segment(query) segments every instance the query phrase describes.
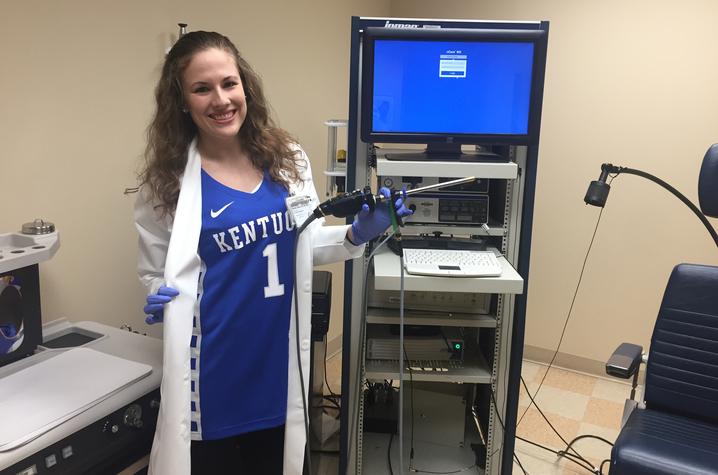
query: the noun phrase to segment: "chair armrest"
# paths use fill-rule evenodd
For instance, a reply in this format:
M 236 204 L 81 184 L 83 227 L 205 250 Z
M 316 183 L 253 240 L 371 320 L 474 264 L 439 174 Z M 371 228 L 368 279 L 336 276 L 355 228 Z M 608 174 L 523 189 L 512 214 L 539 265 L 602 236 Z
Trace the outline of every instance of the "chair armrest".
M 606 373 L 613 376 L 625 379 L 631 378 L 637 371 L 642 359 L 642 347 L 638 345 L 627 343 L 622 343 L 613 353 L 606 364 Z

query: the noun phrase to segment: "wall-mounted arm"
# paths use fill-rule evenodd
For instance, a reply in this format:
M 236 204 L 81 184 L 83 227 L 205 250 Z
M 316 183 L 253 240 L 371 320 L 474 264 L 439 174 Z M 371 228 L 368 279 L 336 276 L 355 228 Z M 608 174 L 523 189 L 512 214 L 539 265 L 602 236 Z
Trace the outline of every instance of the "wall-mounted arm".
M 601 167 L 601 174 L 598 180 L 592 181 L 588 189 L 584 199 L 585 203 L 604 208 L 611 187 L 606 182 L 609 174 L 615 174 L 617 175 L 622 173 L 640 176 L 656 183 L 670 192 L 688 206 L 701 221 L 709 232 L 715 243 L 718 247 L 718 234 L 708 221 L 706 217 L 692 202 L 676 189 L 672 186 L 654 175 L 639 170 L 626 167 L 616 166 L 605 162 Z

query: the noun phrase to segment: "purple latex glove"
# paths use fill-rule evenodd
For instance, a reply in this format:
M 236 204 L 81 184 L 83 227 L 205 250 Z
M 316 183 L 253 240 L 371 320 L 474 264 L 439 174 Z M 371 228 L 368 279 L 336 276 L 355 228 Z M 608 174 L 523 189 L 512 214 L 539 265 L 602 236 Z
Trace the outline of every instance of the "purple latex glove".
M 144 308 L 144 313 L 148 315 L 145 320 L 147 324 L 153 324 L 162 322 L 163 320 L 164 305 L 170 301 L 180 293 L 175 289 L 164 285 L 159 288 L 156 294 L 147 295 L 147 304 Z
M 391 217 L 389 213 L 389 205 L 388 201 L 383 201 L 377 204 L 374 211 L 370 211 L 368 205 L 364 204 L 361 211 L 357 214 L 355 220 L 352 225 L 352 240 L 355 245 L 359 245 L 375 238 L 387 229 L 391 224 Z M 398 198 L 394 203 L 396 214 L 402 218 L 413 214 L 413 211 L 407 208 L 404 204 L 406 196 L 406 188 L 402 189 L 402 198 Z M 378 192 L 386 198 L 391 198 L 391 192 L 388 188 L 382 187 Z

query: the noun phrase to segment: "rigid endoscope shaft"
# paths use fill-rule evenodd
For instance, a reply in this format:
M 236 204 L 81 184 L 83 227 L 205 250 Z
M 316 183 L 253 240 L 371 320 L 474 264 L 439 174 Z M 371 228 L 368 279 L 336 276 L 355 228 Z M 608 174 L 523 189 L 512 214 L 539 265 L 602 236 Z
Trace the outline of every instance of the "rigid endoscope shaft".
M 436 189 L 444 188 L 446 187 L 463 184 L 472 182 L 476 180 L 476 177 L 466 177 L 444 182 L 438 183 L 417 188 L 414 188 L 406 191 L 406 195 L 409 196 L 420 193 Z M 383 201 L 384 197 L 380 194 L 376 196 L 377 201 Z

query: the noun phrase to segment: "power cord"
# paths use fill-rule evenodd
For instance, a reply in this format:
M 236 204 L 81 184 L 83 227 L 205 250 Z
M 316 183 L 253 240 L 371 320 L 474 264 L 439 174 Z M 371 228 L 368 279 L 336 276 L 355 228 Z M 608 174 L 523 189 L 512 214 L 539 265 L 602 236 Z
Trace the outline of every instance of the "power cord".
M 332 390 L 332 389 L 329 384 L 329 382 L 327 378 L 326 379 L 327 371 L 327 346 L 325 343 L 324 350 L 324 373 L 325 375 L 324 382 L 329 392 L 332 397 L 337 398 L 341 396 L 337 394 Z
M 571 443 L 567 442 L 557 430 L 539 407 L 538 404 L 533 400 L 525 381 L 522 376 L 520 379 L 530 399 L 540 414 L 554 432 L 566 445 L 566 449 L 559 451 L 550 450 L 559 456 L 575 462 L 574 458 L 580 461 L 579 465 L 595 474 L 595 470 L 587 459 L 578 453 L 572 446 L 573 443 L 580 438 L 574 439 Z M 567 451 L 571 450 L 575 453 L 573 454 Z M 546 448 L 537 444 L 542 448 Z M 521 440 L 527 441 L 522 438 Z M 584 462 L 587 466 L 583 465 Z
M 304 378 L 301 359 L 300 339 L 299 335 L 300 329 L 297 286 L 297 256 L 298 244 L 301 233 L 317 218 L 311 214 L 298 229 L 296 235 L 294 244 L 293 261 L 293 299 L 295 318 L 295 334 L 297 363 L 301 386 L 306 441 L 305 446 L 305 460 L 308 473 L 312 473 L 311 452 L 309 448 L 310 435 L 308 415 L 308 408 Z
M 538 387 L 534 393 L 530 404 L 523 412 L 516 425 L 517 429 L 524 417 L 533 404 L 533 400 L 538 394 L 559 352 L 571 315 L 582 280 L 588 258 L 593 245 L 604 208 L 601 208 L 596 223 L 582 266 L 577 284 L 573 296 L 564 324 L 557 347 L 546 370 Z
M 598 468 L 593 467 L 589 461 L 583 457 L 572 447 L 576 441 L 586 438 L 595 438 L 613 446 L 611 442 L 601 437 L 593 435 L 587 434 L 575 437 L 571 442 L 567 442 L 555 428 L 534 400 L 534 404 L 541 415 L 555 433 L 566 445 L 565 450 L 555 450 L 524 438 L 517 435 L 516 438 L 530 444 L 564 458 L 580 466 L 590 472 L 596 475 L 603 475 L 603 466 L 606 462 L 610 462 L 610 459 L 604 460 Z M 494 404 L 499 421 L 503 429 L 503 424 L 496 408 L 496 403 L 493 391 L 491 391 L 492 400 Z M 530 398 L 531 396 L 522 377 L 521 380 Z M 573 454 L 569 452 L 569 450 L 573 450 Z M 519 467 L 523 469 L 519 462 Z M 497 449 L 492 456 L 499 450 Z
M 393 472 L 391 458 L 391 448 L 394 435 L 395 434 L 391 433 L 390 436 L 387 453 L 387 461 L 390 475 L 393 475 Z
M 331 395 L 326 395 L 322 394 L 322 398 L 327 401 L 328 401 L 340 411 L 341 411 L 341 404 L 336 400 L 340 400 L 340 395 L 333 392 L 329 384 L 327 377 L 327 346 L 325 343 L 324 348 L 324 383 L 329 391 Z
M 532 396 L 530 391 L 523 377 L 520 378 L 523 385 L 531 401 L 527 408 L 523 412 L 516 425 L 517 428 L 532 405 L 536 407 L 540 414 L 554 432 L 567 446 L 564 450 L 557 451 L 518 436 L 516 438 L 565 458 L 579 465 L 592 473 L 601 475 L 603 472 L 603 466 L 605 462 L 611 460 L 604 460 L 598 468 L 594 468 L 591 463 L 579 454 L 572 446 L 575 442 L 584 438 L 595 438 L 613 446 L 611 442 L 601 437 L 593 435 L 587 434 L 576 437 L 570 443 L 565 440 L 541 410 L 535 400 L 556 358 L 561 346 L 578 292 L 584 273 L 587 261 L 595 239 L 604 208 L 602 208 L 597 219 L 596 224 L 582 266 L 577 284 L 562 331 L 557 347 L 537 389 Z M 615 176 L 610 176 L 612 181 Z M 574 453 L 569 453 L 570 449 Z
M 492 405 L 494 409 L 496 416 L 503 431 L 505 432 L 505 426 L 503 421 L 498 411 L 498 405 L 497 405 L 494 392 L 490 385 L 488 385 L 492 401 Z M 513 456 L 522 471 L 524 475 L 528 475 L 527 471 L 524 468 L 517 455 L 514 450 Z
M 566 452 L 570 449 L 581 459 L 587 463 L 589 463 L 586 459 L 579 454 L 576 450 L 572 448 L 570 443 L 566 441 L 550 421 L 534 400 L 530 393 L 527 385 L 523 377 L 521 375 L 520 380 L 523 386 L 526 391 L 529 398 L 540 414 L 550 427 L 553 431 L 561 440 L 566 446 Z
M 601 473 L 600 470 L 596 471 L 586 459 L 581 456 L 573 449 L 572 444 L 575 440 L 569 443 L 562 437 L 536 404 L 535 399 L 539 392 L 556 358 L 561 346 L 578 292 L 583 276 L 588 258 L 593 245 L 604 208 L 601 208 L 583 263 L 575 291 L 568 311 L 557 347 L 537 389 L 532 396 L 522 377 L 521 380 L 530 399 L 530 403 L 524 411 L 516 424 L 517 429 L 528 411 L 532 405 L 536 407 L 539 412 L 553 430 L 566 445 L 566 449 L 559 452 L 541 445 L 516 436 L 519 439 L 554 453 L 582 466 L 593 473 Z M 497 416 L 498 412 L 493 392 L 490 387 L 492 397 Z M 496 449 L 491 455 L 492 458 L 500 449 Z M 588 467 L 581 464 L 582 462 L 587 463 Z M 503 423 L 499 417 L 499 421 L 503 427 Z M 574 454 L 569 453 L 568 450 L 572 450 Z M 572 458 L 577 457 L 580 462 Z
M 586 434 L 575 437 L 571 442 L 570 442 L 565 450 L 568 450 L 573 444 L 579 440 L 586 438 L 591 438 L 596 439 L 605 443 L 612 447 L 614 446 L 614 443 L 613 443 L 602 437 L 590 434 Z
M 521 440 L 527 443 L 537 447 L 555 454 L 560 457 L 561 455 L 558 451 L 521 437 L 516 435 L 516 439 Z M 581 462 L 574 459 L 570 457 L 564 457 L 568 460 L 580 466 L 590 472 L 595 474 L 596 473 L 592 467 L 588 466 L 584 466 Z M 571 453 L 567 455 L 572 455 Z

